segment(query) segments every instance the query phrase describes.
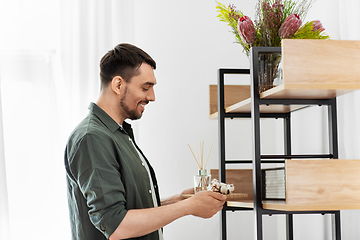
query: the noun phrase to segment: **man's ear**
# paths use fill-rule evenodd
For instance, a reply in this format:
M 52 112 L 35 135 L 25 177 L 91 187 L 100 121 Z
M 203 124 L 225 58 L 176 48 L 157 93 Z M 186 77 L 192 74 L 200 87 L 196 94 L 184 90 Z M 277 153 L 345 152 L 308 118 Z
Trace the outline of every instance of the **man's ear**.
M 121 76 L 115 76 L 112 80 L 110 84 L 111 84 L 111 88 L 115 93 L 119 95 L 120 93 L 121 84 L 122 85 L 123 85 L 125 81 L 124 80 Z

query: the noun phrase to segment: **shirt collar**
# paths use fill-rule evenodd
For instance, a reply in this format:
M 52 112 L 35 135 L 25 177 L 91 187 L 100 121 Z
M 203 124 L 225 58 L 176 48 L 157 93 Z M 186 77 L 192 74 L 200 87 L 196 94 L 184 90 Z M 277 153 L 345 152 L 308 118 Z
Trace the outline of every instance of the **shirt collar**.
M 92 114 L 93 114 L 99 118 L 108 129 L 112 132 L 114 132 L 120 128 L 123 132 L 125 129 L 125 132 L 129 134 L 132 139 L 133 137 L 133 132 L 131 126 L 131 125 L 124 121 L 121 129 L 120 126 L 117 122 L 116 122 L 103 110 L 98 106 L 95 103 L 91 102 L 88 108 Z

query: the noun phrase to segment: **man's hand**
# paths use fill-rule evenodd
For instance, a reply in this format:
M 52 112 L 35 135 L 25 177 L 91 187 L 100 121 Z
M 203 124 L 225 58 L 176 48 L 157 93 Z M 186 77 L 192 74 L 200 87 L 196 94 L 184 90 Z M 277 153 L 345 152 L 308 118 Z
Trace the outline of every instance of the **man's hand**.
M 210 191 L 201 191 L 185 201 L 187 201 L 187 205 L 189 212 L 190 215 L 192 215 L 203 218 L 210 218 L 223 208 L 223 206 L 226 200 L 226 196 L 222 195 L 222 194 Z
M 224 195 L 210 191 L 202 191 L 189 198 L 181 201 L 179 196 L 176 202 L 174 197 L 172 203 L 155 208 L 137 209 L 133 209 L 128 211 L 124 218 L 115 231 L 109 238 L 111 240 L 127 239 L 142 236 L 148 234 L 164 226 L 177 219 L 187 215 L 191 215 L 203 218 L 210 218 L 223 208 L 226 198 Z M 183 192 L 183 194 L 191 194 L 193 190 L 188 189 Z

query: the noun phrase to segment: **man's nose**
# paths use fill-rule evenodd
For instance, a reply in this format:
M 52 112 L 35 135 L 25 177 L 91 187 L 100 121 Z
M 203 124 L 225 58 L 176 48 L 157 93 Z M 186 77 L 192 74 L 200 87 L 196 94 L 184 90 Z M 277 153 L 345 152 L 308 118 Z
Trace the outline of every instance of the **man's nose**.
M 148 92 L 147 98 L 145 98 L 149 101 L 155 101 L 155 93 L 153 88 L 151 88 Z

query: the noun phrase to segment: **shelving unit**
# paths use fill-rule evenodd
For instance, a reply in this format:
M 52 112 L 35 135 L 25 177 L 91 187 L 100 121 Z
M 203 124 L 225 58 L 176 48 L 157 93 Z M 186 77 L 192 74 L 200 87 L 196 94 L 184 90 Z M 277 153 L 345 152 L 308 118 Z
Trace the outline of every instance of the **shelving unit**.
M 323 201 L 317 202 L 312 199 L 302 202 L 292 201 L 288 199 L 281 201 L 263 201 L 262 194 L 262 165 L 269 163 L 286 163 L 287 159 L 338 159 L 337 124 L 336 97 L 340 95 L 360 88 L 360 69 L 356 67 L 356 63 L 360 62 L 360 54 L 355 54 L 354 50 L 360 53 L 360 41 L 332 41 L 320 42 L 320 40 L 283 40 L 282 48 L 275 48 L 253 47 L 251 51 L 251 69 L 218 69 L 218 86 L 210 86 L 210 118 L 217 118 L 219 129 L 220 166 L 219 173 L 220 182 L 226 182 L 226 164 L 233 164 L 252 163 L 253 200 L 228 201 L 221 214 L 222 227 L 221 232 L 223 240 L 227 239 L 226 226 L 226 211 L 249 210 L 254 211 L 256 224 L 255 239 L 259 240 L 263 239 L 262 228 L 262 215 L 282 214 L 286 216 L 286 235 L 289 240 L 293 240 L 293 214 L 331 214 L 334 220 L 333 239 L 341 240 L 340 215 L 340 209 L 360 209 L 360 189 L 354 199 L 344 201 L 337 199 L 333 201 Z M 291 155 L 291 112 L 304 108 L 311 105 L 328 106 L 329 148 L 329 154 L 311 154 Z M 225 159 L 225 118 L 251 118 L 253 133 L 253 155 L 252 160 L 229 161 Z M 258 58 L 258 54 L 271 54 L 281 52 L 283 61 L 283 83 L 279 86 L 275 87 L 260 94 L 258 88 L 257 62 L 253 60 Z M 281 118 L 284 122 L 284 154 L 278 155 L 261 155 L 260 148 L 260 118 Z M 225 74 L 250 74 L 251 86 L 225 85 L 224 79 Z M 345 65 L 354 67 L 355 73 L 350 71 L 346 73 L 340 69 Z M 317 63 L 322 71 L 318 71 L 312 64 Z M 360 179 L 356 179 L 354 185 L 360 185 Z M 340 60 L 336 58 L 341 52 L 342 56 Z M 312 61 L 304 61 L 304 59 L 312 59 Z M 323 160 L 328 161 L 341 161 L 339 160 Z

